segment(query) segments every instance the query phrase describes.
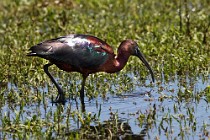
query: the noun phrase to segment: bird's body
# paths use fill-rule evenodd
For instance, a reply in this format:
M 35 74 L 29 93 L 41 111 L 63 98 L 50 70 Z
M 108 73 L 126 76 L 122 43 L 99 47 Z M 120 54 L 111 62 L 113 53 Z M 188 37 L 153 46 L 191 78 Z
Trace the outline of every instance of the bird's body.
M 58 89 L 59 95 L 57 98 L 57 102 L 63 102 L 64 98 L 64 95 L 62 90 L 59 86 L 55 81 L 48 71 L 48 67 L 54 64 L 59 68 L 65 71 L 70 72 L 80 72 L 83 76 L 82 88 L 80 92 L 80 96 L 83 103 L 84 103 L 84 89 L 85 81 L 89 74 L 101 72 L 113 73 L 122 70 L 131 55 L 139 57 L 149 70 L 152 76 L 154 82 L 154 78 L 152 70 L 146 60 L 142 54 L 139 50 L 136 42 L 131 40 L 124 40 L 119 46 L 117 55 L 114 54 L 112 47 L 105 42 L 98 38 L 90 35 L 70 34 L 71 35 L 63 36 L 58 38 L 45 41 L 38 44 L 30 48 L 30 52 L 27 56 L 37 56 L 41 57 L 50 61 L 50 63 L 44 66 L 44 70 L 51 79 Z

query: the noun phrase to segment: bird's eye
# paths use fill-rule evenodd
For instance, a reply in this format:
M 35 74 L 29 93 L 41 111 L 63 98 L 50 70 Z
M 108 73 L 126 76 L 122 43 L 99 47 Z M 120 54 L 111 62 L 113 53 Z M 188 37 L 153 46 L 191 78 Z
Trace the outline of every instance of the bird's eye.
M 139 52 L 139 51 L 138 47 L 135 47 L 135 53 L 138 54 Z

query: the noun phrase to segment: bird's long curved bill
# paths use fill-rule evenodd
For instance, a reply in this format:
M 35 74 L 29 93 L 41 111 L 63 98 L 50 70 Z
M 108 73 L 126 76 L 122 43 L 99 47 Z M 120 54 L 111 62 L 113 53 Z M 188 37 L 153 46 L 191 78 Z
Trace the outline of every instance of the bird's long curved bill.
M 152 79 L 153 83 L 154 81 L 154 75 L 153 71 L 147 61 L 143 55 L 139 50 L 137 56 L 142 62 L 143 62 L 148 69 L 151 75 Z

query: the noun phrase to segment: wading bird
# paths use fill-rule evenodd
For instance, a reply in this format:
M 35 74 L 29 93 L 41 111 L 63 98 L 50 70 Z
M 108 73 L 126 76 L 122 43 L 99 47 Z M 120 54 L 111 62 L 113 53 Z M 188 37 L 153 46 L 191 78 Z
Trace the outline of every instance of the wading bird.
M 48 67 L 54 64 L 62 70 L 69 72 L 77 72 L 81 73 L 83 78 L 82 82 L 82 86 L 80 92 L 80 96 L 81 102 L 84 106 L 84 88 L 86 79 L 88 75 L 93 73 L 100 72 L 114 73 L 119 71 L 123 69 L 131 55 L 136 56 L 142 61 L 149 70 L 152 77 L 152 81 L 154 82 L 154 75 L 152 69 L 143 55 L 140 51 L 136 42 L 132 40 L 128 39 L 123 41 L 118 48 L 117 55 L 114 54 L 112 47 L 105 42 L 98 38 L 90 35 L 74 34 L 69 34 L 71 35 L 64 36 L 57 38 L 45 41 L 33 46 L 29 50 L 31 51 L 26 55 L 31 56 L 37 56 L 49 60 L 48 64 L 44 65 L 44 70 L 51 80 L 55 85 L 58 91 L 58 94 L 56 98 L 55 103 L 65 103 L 65 95 L 62 89 L 56 82 L 48 70 Z

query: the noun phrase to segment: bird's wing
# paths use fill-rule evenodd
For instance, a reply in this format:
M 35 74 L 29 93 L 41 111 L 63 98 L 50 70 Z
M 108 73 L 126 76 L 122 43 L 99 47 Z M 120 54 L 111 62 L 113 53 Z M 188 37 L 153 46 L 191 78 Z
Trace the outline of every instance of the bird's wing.
M 61 37 L 43 42 L 37 45 L 40 48 L 46 52 L 41 54 L 45 54 L 44 58 L 48 59 L 49 60 L 58 62 L 68 64 L 77 68 L 94 68 L 104 64 L 109 57 L 109 55 L 114 55 L 114 53 L 111 47 L 107 44 L 101 40 L 95 37 L 86 35 L 76 35 L 72 34 L 70 35 Z

